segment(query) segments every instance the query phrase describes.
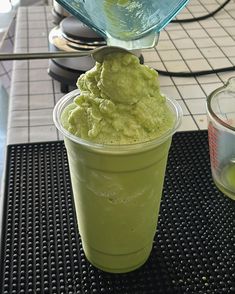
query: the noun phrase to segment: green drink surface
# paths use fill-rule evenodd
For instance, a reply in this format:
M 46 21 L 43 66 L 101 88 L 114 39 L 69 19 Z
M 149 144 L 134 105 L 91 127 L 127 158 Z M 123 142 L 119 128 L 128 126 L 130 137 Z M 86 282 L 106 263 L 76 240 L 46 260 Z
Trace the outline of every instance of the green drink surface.
M 220 174 L 219 175 L 218 179 L 214 178 L 215 183 L 217 186 L 221 191 L 232 199 L 235 200 L 235 161 L 231 160 L 223 167 Z

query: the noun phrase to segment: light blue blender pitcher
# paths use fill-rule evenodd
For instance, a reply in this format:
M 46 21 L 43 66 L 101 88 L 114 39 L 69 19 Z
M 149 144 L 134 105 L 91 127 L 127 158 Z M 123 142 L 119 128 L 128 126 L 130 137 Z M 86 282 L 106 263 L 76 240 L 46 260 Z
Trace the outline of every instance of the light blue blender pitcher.
M 123 47 L 130 50 L 134 49 L 149 48 L 154 46 L 157 42 L 159 33 L 170 21 L 186 4 L 190 0 L 55 0 L 73 15 L 107 39 L 107 45 Z

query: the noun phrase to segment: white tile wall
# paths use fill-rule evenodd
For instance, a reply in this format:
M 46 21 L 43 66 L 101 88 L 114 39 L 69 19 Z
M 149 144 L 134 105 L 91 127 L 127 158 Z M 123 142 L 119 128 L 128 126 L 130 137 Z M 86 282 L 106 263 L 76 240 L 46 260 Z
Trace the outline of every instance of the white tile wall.
M 187 100 L 186 103 L 188 107 L 191 111 L 192 114 L 206 114 L 206 100 L 205 98 L 203 99 L 195 99 Z

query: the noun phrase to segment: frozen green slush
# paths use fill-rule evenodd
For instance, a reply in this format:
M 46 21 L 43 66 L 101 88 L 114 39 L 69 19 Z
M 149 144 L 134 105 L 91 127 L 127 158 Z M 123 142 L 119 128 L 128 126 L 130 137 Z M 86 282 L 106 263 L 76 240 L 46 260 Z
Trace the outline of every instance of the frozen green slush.
M 67 150 L 79 231 L 84 251 L 87 258 L 94 266 L 108 272 L 122 273 L 131 271 L 141 266 L 149 258 L 157 225 L 159 211 L 167 159 L 172 136 L 179 125 L 181 118 L 181 111 L 176 102 L 166 98 L 160 91 L 157 74 L 153 69 L 139 63 L 139 59 L 134 55 L 126 53 L 109 54 L 102 63 L 96 63 L 96 66 L 78 79 L 78 89 L 64 96 L 57 104 L 54 110 L 54 120 L 57 127 L 64 135 L 65 145 Z

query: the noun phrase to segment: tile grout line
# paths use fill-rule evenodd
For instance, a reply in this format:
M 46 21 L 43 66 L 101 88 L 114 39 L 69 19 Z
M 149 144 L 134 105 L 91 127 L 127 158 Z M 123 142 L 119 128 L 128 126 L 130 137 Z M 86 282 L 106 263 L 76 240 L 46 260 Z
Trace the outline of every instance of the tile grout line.
M 218 45 L 215 41 L 216 46 L 222 51 L 227 59 L 231 62 L 227 55 L 225 53 L 222 48 L 221 49 L 219 45 L 218 47 Z M 219 79 L 220 79 L 223 84 L 224 84 L 224 82 L 218 73 L 215 73 Z M 220 26 L 222 25 L 217 21 L 217 19 L 213 17 L 214 21 Z M 208 11 L 208 9 L 202 4 L 200 0 L 199 0 L 202 6 Z M 207 62 L 212 66 L 209 61 Z M 229 33 L 230 37 L 231 37 L 231 36 Z M 228 33 L 227 30 L 226 32 Z M 217 2 L 218 4 L 218 1 Z M 234 43 L 235 45 L 235 42 Z
M 30 82 L 29 84 L 30 75 L 29 70 L 30 62 L 31 61 L 27 60 L 27 72 L 28 84 L 27 82 L 28 86 L 28 97 L 27 101 L 28 105 L 28 142 L 30 142 Z M 26 14 L 27 30 L 27 52 L 29 52 L 29 33 L 28 16 L 28 9 L 26 9 Z
M 183 28 L 185 32 L 188 36 L 193 42 L 197 49 L 202 55 L 204 59 L 208 64 L 211 68 L 211 70 L 214 70 L 213 67 L 209 61 L 205 56 L 202 50 L 201 49 L 196 43 L 190 36 L 187 30 L 186 31 L 184 27 Z M 196 75 L 195 78 L 202 91 L 203 91 L 206 97 L 207 97 L 207 94 L 201 86 L 201 85 L 198 80 L 198 78 Z M 207 30 L 201 25 L 202 24 L 198 22 L 198 23 L 201 27 L 201 29 L 207 33 Z M 212 36 L 209 36 L 210 40 L 211 40 L 217 45 L 212 47 L 216 47 L 220 49 L 218 45 L 212 40 L 214 39 L 210 37 Z M 221 80 L 223 82 L 219 76 L 218 77 L 217 73 L 213 73 L 216 74 L 220 81 Z M 200 1 L 201 6 L 203 6 L 205 8 L 201 3 Z M 187 60 L 184 61 L 187 63 Z M 226 58 L 226 55 L 225 56 Z
M 202 55 L 204 59 L 209 65 L 211 67 L 212 67 L 211 65 L 200 48 L 198 46 L 195 41 L 191 38 L 187 30 L 186 31 L 184 27 L 183 28 L 185 32 L 188 36 L 193 42 L 197 49 Z M 205 95 L 206 98 L 207 96 L 207 94 L 201 85 L 202 84 L 198 81 L 198 77 L 196 76 L 194 77 L 197 83 L 197 84 Z M 192 115 L 194 120 L 199 130 L 200 130 L 200 127 L 197 122 L 196 119 L 195 120 L 193 113 Z M 200 27 L 201 25 L 202 30 L 206 32 L 207 34 L 207 32 L 203 26 L 199 23 Z M 187 60 L 185 61 L 188 66 Z M 189 106 L 188 109 L 190 109 Z M 190 112 L 191 114 L 191 109 Z M 193 72 L 192 70 L 191 72 Z M 211 40 L 211 37 L 210 38 Z M 206 104 L 206 101 L 205 102 Z
M 181 97 L 184 104 L 196 126 L 198 129 L 199 131 L 200 129 L 200 128 L 197 123 L 189 107 L 186 102 L 184 97 L 183 97 L 176 84 L 175 83 L 174 79 L 172 79 L 172 81 L 174 85 L 177 90 L 177 91 L 180 95 L 180 97 Z M 186 61 L 183 57 L 181 53 L 175 45 L 175 44 L 171 37 L 169 33 L 167 31 L 167 34 L 170 40 L 173 44 L 175 48 L 179 54 L 182 58 L 182 59 L 185 63 L 188 68 L 189 71 L 192 72 L 190 68 L 186 62 Z M 180 24 L 182 30 L 184 30 L 183 26 Z M 189 39 L 191 39 L 190 36 Z M 162 57 L 160 56 L 159 56 L 160 58 Z
M 48 21 L 47 11 L 46 7 L 44 7 L 45 19 L 46 24 L 47 36 L 49 36 L 49 32 Z M 53 96 L 54 108 L 56 104 L 55 90 L 54 79 L 51 79 L 53 94 Z M 56 129 L 55 127 L 56 131 L 57 140 L 59 140 L 59 132 L 57 128 Z M 50 51 L 49 45 L 49 41 L 48 44 L 48 50 Z M 48 61 L 49 63 L 49 60 Z

